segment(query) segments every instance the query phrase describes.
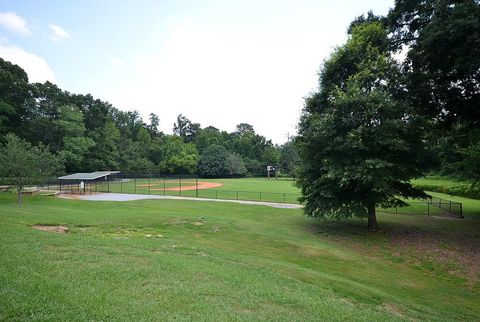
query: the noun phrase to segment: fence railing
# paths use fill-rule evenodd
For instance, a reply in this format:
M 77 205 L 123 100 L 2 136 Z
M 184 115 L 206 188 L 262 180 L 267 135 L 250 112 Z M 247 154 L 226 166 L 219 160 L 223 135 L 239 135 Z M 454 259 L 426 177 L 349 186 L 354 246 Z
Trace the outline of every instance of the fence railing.
M 400 214 L 407 214 L 412 213 L 430 215 L 436 216 L 445 215 L 460 218 L 464 218 L 463 211 L 463 207 L 462 203 L 455 202 L 450 200 L 432 197 L 424 200 L 426 201 L 407 201 L 407 207 L 380 208 L 380 212 Z
M 179 196 L 200 198 L 257 201 L 298 204 L 301 194 L 291 193 L 258 191 L 215 189 L 215 179 L 212 183 L 206 179 L 188 175 L 182 176 L 167 176 L 159 174 L 119 174 L 106 179 L 81 183 L 71 183 L 65 184 L 58 181 L 51 181 L 38 188 L 59 191 L 63 193 L 88 194 L 99 192 L 126 193 L 154 195 Z M 407 201 L 408 207 L 381 208 L 379 212 L 396 213 L 413 213 L 429 215 L 448 215 L 463 218 L 463 204 L 457 202 L 435 197 L 424 200 Z

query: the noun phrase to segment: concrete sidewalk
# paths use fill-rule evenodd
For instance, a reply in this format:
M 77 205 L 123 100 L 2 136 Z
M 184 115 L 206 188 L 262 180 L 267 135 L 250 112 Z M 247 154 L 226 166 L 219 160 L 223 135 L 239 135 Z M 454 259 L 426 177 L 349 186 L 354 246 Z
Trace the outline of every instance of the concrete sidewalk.
M 172 196 L 153 195 L 131 194 L 107 193 L 98 193 L 100 194 L 85 195 L 75 196 L 74 200 L 75 199 L 95 201 L 130 201 L 152 199 L 177 200 L 207 201 L 212 202 L 226 202 L 242 204 L 249 205 L 254 205 L 267 206 L 277 208 L 294 209 L 298 209 L 304 206 L 297 204 L 288 204 L 268 202 L 253 201 L 237 200 L 219 199 L 197 198 L 188 197 Z

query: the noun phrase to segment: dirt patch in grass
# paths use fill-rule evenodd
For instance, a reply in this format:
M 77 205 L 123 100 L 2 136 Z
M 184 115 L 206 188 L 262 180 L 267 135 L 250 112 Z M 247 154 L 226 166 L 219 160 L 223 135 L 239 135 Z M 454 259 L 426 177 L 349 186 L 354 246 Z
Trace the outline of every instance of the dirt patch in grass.
M 223 184 L 221 183 L 209 182 L 203 181 L 199 181 L 197 186 L 194 181 L 193 183 L 182 182 L 182 184 L 187 184 L 181 186 L 165 188 L 156 188 L 150 189 L 153 191 L 164 191 L 162 190 L 171 191 L 184 191 L 208 189 L 217 188 L 223 186 Z M 148 187 L 148 183 L 146 186 Z M 151 185 L 149 186 L 153 186 L 155 185 Z
M 399 317 L 405 317 L 405 314 L 402 309 L 398 306 L 394 304 L 390 303 L 384 303 L 383 306 L 386 310 L 395 315 Z
M 51 232 L 59 233 L 63 234 L 68 233 L 69 229 L 69 228 L 64 226 L 46 225 L 36 225 L 32 226 L 32 228 L 37 230 Z

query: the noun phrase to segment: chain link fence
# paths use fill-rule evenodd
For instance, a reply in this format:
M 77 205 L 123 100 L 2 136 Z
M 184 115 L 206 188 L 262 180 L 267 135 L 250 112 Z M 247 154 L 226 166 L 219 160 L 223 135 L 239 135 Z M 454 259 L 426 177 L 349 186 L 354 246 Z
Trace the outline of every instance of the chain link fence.
M 119 173 L 95 180 L 80 182 L 61 182 L 57 179 L 53 178 L 43 185 L 39 186 L 39 189 L 60 191 L 61 193 L 82 194 L 89 194 L 103 192 L 137 194 L 194 197 L 199 198 L 256 201 L 298 204 L 301 195 L 295 193 L 237 190 L 221 189 L 222 184 L 217 181 L 190 175 L 139 174 L 123 174 Z M 380 208 L 379 212 L 402 214 L 409 214 L 413 213 L 438 216 L 445 215 L 464 219 L 462 203 L 435 197 L 424 200 L 407 201 L 408 207 Z
M 102 192 L 109 193 L 122 193 L 152 195 L 179 196 L 199 198 L 236 200 L 257 201 L 295 204 L 299 203 L 300 194 L 292 193 L 222 189 L 223 184 L 216 180 L 210 181 L 206 178 L 199 178 L 195 176 L 179 176 L 147 174 L 117 174 L 109 176 L 106 181 L 104 177 L 98 180 L 82 181 L 67 181 L 61 182 L 53 179 L 38 188 L 49 190 L 56 190 L 62 193 L 77 194 L 89 194 Z
M 412 214 L 410 213 L 423 214 L 429 216 L 446 216 L 458 218 L 464 218 L 463 211 L 463 207 L 462 203 L 455 202 L 450 200 L 440 198 L 432 197 L 422 201 L 407 201 L 408 206 L 404 207 L 380 208 L 379 210 L 380 212 L 400 214 Z

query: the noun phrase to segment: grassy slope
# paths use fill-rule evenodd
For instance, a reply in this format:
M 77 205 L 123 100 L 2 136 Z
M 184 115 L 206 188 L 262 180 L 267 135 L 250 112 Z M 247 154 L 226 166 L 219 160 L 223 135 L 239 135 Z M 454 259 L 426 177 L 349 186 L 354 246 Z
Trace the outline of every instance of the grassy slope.
M 478 239 L 479 223 L 477 214 L 469 221 L 448 221 L 425 217 L 381 214 L 379 218 L 385 232 L 368 235 L 356 220 L 348 224 L 317 225 L 294 210 L 217 203 L 157 200 L 122 203 L 73 201 L 42 197 L 29 197 L 22 208 L 15 205 L 13 195 L 0 193 L 0 320 L 25 319 L 48 320 L 162 320 L 170 319 L 209 320 L 369 320 L 397 320 L 415 318 L 425 320 L 476 320 L 480 314 L 478 283 L 471 285 L 459 274 L 447 274 L 447 269 L 410 254 L 404 255 L 394 253 L 388 243 L 387 231 L 409 227 L 428 230 L 434 233 L 458 233 Z M 30 225 L 39 224 L 67 224 L 72 231 L 65 235 L 31 230 Z M 469 211 L 480 214 L 480 202 L 474 201 Z

